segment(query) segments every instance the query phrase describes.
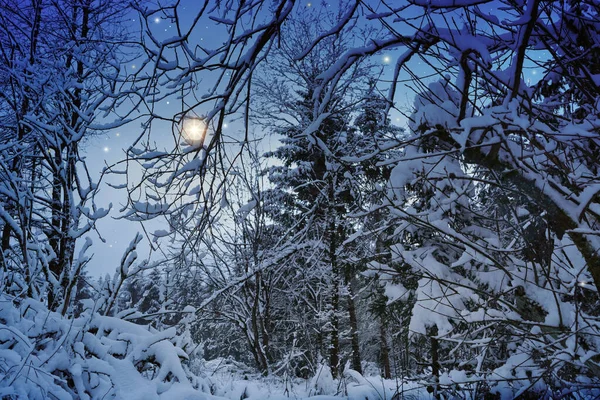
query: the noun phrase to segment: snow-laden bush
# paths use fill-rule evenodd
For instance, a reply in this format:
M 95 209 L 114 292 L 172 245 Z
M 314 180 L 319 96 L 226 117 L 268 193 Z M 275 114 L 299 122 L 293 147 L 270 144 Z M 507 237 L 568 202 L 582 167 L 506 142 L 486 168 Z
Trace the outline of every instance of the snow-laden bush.
M 102 316 L 91 309 L 86 310 L 79 318 L 68 318 L 49 310 L 43 303 L 30 299 L 20 300 L 0 294 L 0 397 L 4 399 L 74 399 L 205 399 L 210 397 L 195 389 L 202 383 L 188 372 L 182 362 L 188 357 L 185 351 L 185 335 L 179 336 L 174 328 L 156 332 L 145 326 L 134 324 L 115 317 Z
M 334 395 L 337 391 L 337 383 L 334 379 L 332 375 L 331 368 L 325 364 L 321 364 L 317 370 L 316 374 L 310 381 L 309 386 L 311 389 L 311 394 L 318 395 Z

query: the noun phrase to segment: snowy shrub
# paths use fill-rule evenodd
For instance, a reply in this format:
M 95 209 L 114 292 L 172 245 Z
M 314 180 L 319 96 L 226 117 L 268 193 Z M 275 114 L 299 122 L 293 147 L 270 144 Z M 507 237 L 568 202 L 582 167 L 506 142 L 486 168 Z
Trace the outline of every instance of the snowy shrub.
M 314 377 L 310 381 L 309 386 L 312 394 L 317 395 L 334 395 L 337 391 L 337 383 L 333 378 L 331 370 L 328 365 L 323 364 L 319 366 Z
M 0 299 L 0 396 L 4 399 L 44 399 L 48 398 L 69 399 L 73 398 L 84 399 L 104 398 L 143 399 L 204 398 L 202 394 L 194 389 L 202 383 L 192 379 L 182 363 L 187 357 L 175 328 L 155 332 L 144 326 L 138 325 L 113 317 L 102 316 L 88 309 L 78 318 L 70 319 L 50 310 L 42 303 L 31 299 L 20 300 L 1 294 Z

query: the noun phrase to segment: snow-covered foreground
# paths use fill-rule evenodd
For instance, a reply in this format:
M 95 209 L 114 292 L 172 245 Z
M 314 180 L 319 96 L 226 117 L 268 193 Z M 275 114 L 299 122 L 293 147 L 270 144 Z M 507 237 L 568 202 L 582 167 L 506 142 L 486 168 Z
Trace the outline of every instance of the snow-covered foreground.
M 280 378 L 261 378 L 247 374 L 220 360 L 191 362 L 191 369 L 185 361 L 192 344 L 186 334 L 178 333 L 175 328 L 158 331 L 117 318 L 97 314 L 94 302 L 79 318 L 67 318 L 48 310 L 43 303 L 30 299 L 20 301 L 4 295 L 0 296 L 0 399 L 101 399 L 149 400 L 154 399 L 186 400 L 295 399 L 390 399 L 400 391 L 418 398 L 430 398 L 422 388 L 390 380 L 386 381 L 376 378 L 365 378 L 353 371 L 348 371 L 342 380 L 333 380 L 328 369 L 324 367 L 313 379 L 291 381 Z
M 191 344 L 185 334 L 181 335 L 173 328 L 161 332 L 114 317 L 102 316 L 90 309 L 77 318 L 69 319 L 48 310 L 44 304 L 30 299 L 19 302 L 3 295 L 0 299 L 0 398 L 37 399 L 91 399 L 104 398 L 136 400 L 161 399 L 181 400 L 298 399 L 391 399 L 400 389 L 419 398 L 430 397 L 421 389 L 394 381 L 385 381 L 375 378 L 365 378 L 350 370 L 341 381 L 334 381 L 326 367 L 313 379 L 288 381 L 281 378 L 259 378 L 234 369 L 222 360 L 192 362 L 193 372 L 182 361 L 189 358 L 184 349 Z
M 174 328 L 160 331 L 130 322 L 118 317 L 104 316 L 96 312 L 98 304 L 89 299 L 88 308 L 78 318 L 69 318 L 48 310 L 45 304 L 31 299 L 19 300 L 0 294 L 0 399 L 49 399 L 206 400 L 273 400 L 296 399 L 333 400 L 378 400 L 429 399 L 433 398 L 423 384 L 363 376 L 348 368 L 341 379 L 334 380 L 328 367 L 322 366 L 314 377 L 307 380 L 277 376 L 263 377 L 253 373 L 249 368 L 224 359 L 205 361 L 198 357 L 190 359 L 189 353 L 193 353 L 194 346 L 184 328 L 180 333 Z M 470 399 L 473 395 L 472 388 L 457 384 L 465 378 L 459 374 L 451 377 L 445 373 L 440 376 L 440 383 L 453 386 L 462 399 Z M 510 399 L 515 394 L 511 390 L 496 390 L 502 399 Z M 575 398 L 591 398 L 575 393 L 570 393 Z

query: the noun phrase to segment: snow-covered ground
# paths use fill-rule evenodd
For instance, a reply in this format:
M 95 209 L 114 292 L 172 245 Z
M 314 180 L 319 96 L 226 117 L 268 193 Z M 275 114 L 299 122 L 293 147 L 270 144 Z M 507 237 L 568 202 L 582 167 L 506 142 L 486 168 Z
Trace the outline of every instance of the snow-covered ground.
M 315 377 L 307 380 L 296 378 L 285 379 L 285 377 L 265 377 L 255 374 L 251 374 L 243 367 L 221 358 L 213 360 L 202 362 L 195 366 L 203 376 L 209 387 L 209 391 L 219 399 L 238 400 L 242 399 L 255 400 L 286 400 L 290 399 L 305 400 L 339 400 L 343 399 L 354 400 L 428 399 L 434 398 L 423 387 L 413 382 L 403 382 L 395 379 L 385 380 L 378 376 L 364 377 L 353 370 L 347 370 L 343 378 L 334 380 L 328 368 L 323 366 Z

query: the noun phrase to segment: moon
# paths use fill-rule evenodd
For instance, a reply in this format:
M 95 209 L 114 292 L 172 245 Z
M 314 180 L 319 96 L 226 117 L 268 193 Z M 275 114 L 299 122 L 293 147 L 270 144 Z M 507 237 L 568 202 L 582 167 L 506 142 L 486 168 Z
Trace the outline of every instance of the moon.
M 208 127 L 206 123 L 203 119 L 196 117 L 185 117 L 183 120 L 181 134 L 185 142 L 190 145 L 195 146 L 202 146 L 204 142 Z

